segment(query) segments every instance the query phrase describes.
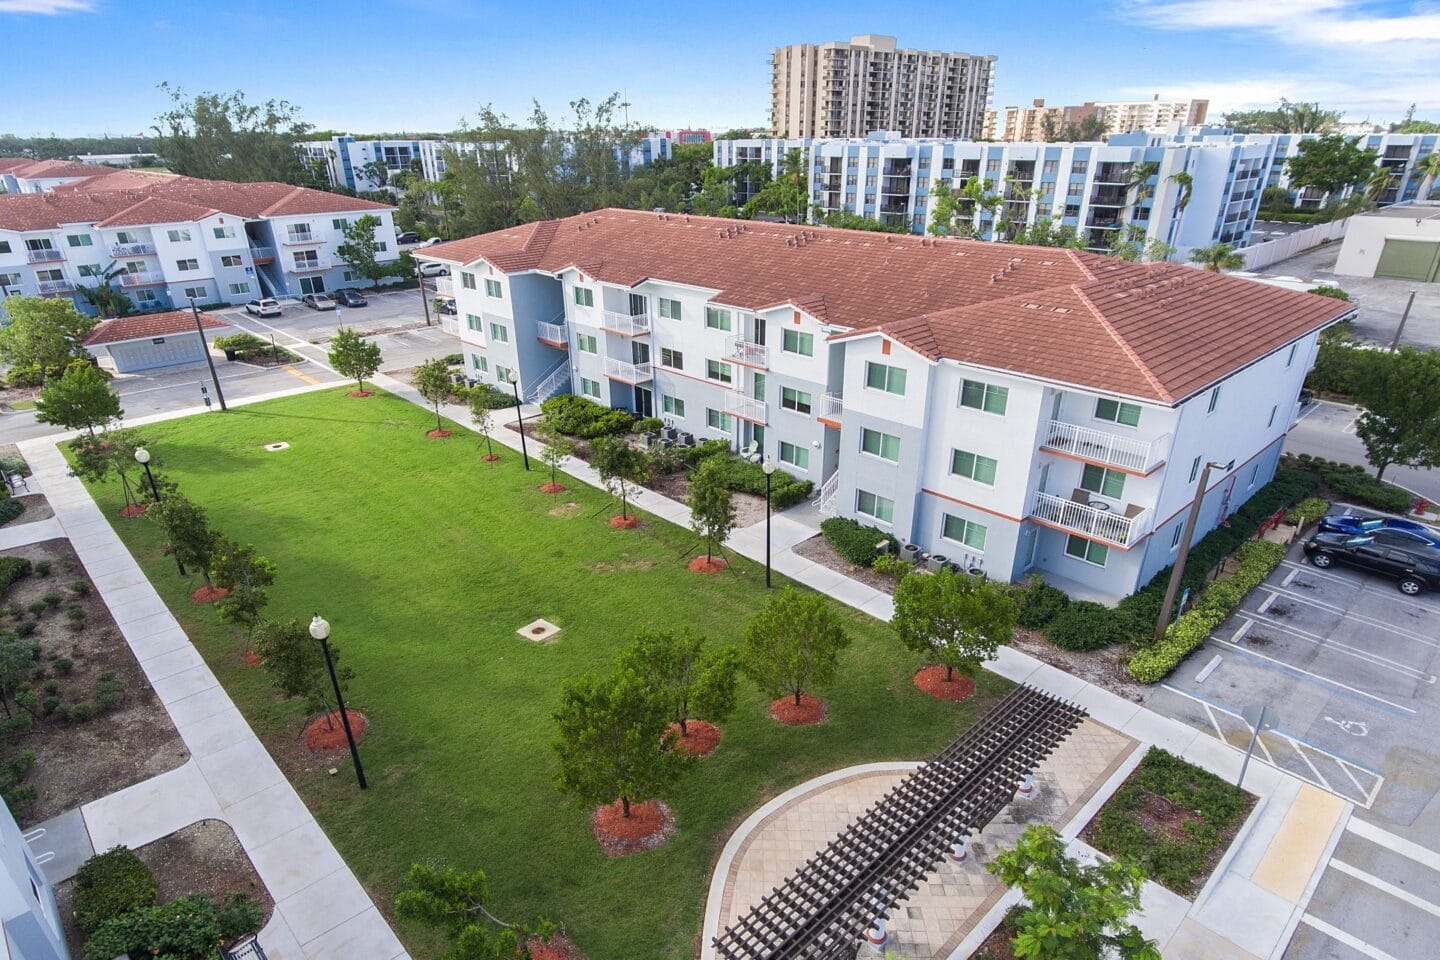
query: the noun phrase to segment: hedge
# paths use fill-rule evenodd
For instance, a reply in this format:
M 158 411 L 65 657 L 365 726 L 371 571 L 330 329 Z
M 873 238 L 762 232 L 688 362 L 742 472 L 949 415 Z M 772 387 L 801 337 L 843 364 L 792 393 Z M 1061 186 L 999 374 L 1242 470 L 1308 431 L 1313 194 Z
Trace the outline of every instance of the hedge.
M 194 893 L 176 899 L 162 906 L 149 906 L 113 917 L 99 927 L 84 943 L 84 960 L 105 960 L 124 955 L 136 957 L 160 957 L 166 960 L 210 960 L 216 956 L 216 946 L 222 938 L 217 906 L 207 894 Z
M 10 587 L 14 582 L 31 573 L 32 569 L 31 561 L 21 557 L 6 556 L 0 558 L 0 598 L 8 593 Z
M 158 895 L 156 879 L 150 869 L 128 847 L 116 846 L 105 852 L 91 857 L 80 867 L 75 877 L 74 907 L 77 924 L 86 932 L 94 931 L 107 921 L 132 911 L 155 906 Z
M 1037 576 L 1032 576 L 1013 594 L 1018 608 L 1018 625 L 1030 629 L 1044 628 L 1070 605 L 1070 598 L 1064 591 L 1045 582 Z
M 1334 492 L 1386 512 L 1403 514 L 1409 511 L 1414 498 L 1409 492 L 1377 479 L 1360 466 L 1335 464 L 1331 467 L 1320 467 L 1320 476 Z
M 1063 649 L 1080 651 L 1097 649 L 1112 644 L 1128 641 L 1135 632 L 1135 624 L 1126 614 L 1091 601 L 1078 601 L 1067 604 L 1044 629 L 1048 640 Z
M 1314 497 L 1308 497 L 1298 503 L 1285 515 L 1286 522 L 1295 525 L 1300 531 L 1325 516 L 1329 509 L 1330 505 L 1328 501 L 1322 498 Z
M 463 389 L 463 394 L 457 389 L 457 398 L 469 403 L 477 402 L 484 407 L 491 410 L 511 408 L 516 405 L 512 394 L 501 390 L 489 384 L 479 384 L 473 387 Z
M 717 465 L 712 468 L 722 484 L 729 490 L 764 496 L 766 492 L 766 478 L 761 464 L 728 455 L 723 457 L 714 456 L 707 459 Z M 775 509 L 785 509 L 806 499 L 813 493 L 813 481 L 800 480 L 782 470 L 777 469 L 770 478 L 771 502 Z
M 17 518 L 24 510 L 24 504 L 18 500 L 10 497 L 6 494 L 0 492 L 0 526 L 7 524 Z
M 876 545 L 882 542 L 888 543 L 892 551 L 898 547 L 898 543 L 892 535 L 873 526 L 863 525 L 852 519 L 839 517 L 830 517 L 821 522 L 821 531 L 826 540 L 844 559 L 858 566 L 871 567 L 879 552 Z
M 540 405 L 546 421 L 562 434 L 588 439 L 628 432 L 637 419 L 630 411 L 607 407 L 585 397 L 572 394 L 561 394 L 546 400 Z
M 1285 546 L 1270 541 L 1254 540 L 1242 544 L 1238 552 L 1239 567 L 1232 576 L 1215 581 L 1204 593 L 1195 605 L 1167 628 L 1164 638 L 1161 642 L 1137 652 L 1126 667 L 1132 678 L 1141 683 L 1154 683 L 1164 678 L 1195 649 L 1202 644 L 1211 631 L 1228 617 L 1250 591 L 1260 584 L 1279 565 L 1285 554 Z

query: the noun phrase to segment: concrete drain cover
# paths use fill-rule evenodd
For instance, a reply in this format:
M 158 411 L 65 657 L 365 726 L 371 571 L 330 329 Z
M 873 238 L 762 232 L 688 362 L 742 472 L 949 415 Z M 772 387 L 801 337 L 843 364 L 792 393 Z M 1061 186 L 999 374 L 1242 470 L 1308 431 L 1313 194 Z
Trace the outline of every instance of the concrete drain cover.
M 538 619 L 516 630 L 518 634 L 524 638 L 533 642 L 548 643 L 561 631 L 559 627 L 543 619 Z
M 275 452 L 284 450 L 290 448 L 288 442 L 276 442 L 264 446 L 264 449 L 269 452 Z

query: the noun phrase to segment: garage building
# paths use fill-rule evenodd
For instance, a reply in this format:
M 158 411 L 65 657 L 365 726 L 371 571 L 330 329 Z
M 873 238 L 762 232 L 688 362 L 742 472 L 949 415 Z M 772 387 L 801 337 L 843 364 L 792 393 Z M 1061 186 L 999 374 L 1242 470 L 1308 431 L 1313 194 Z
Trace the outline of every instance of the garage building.
M 205 347 L 196 326 L 195 316 L 190 311 L 180 310 L 154 314 L 105 320 L 98 324 L 83 344 L 97 356 L 101 356 L 99 348 L 103 347 L 113 362 L 116 372 L 127 373 L 205 360 Z M 208 314 L 200 313 L 201 323 L 205 329 L 225 329 L 229 324 Z
M 1353 276 L 1389 278 L 1433 283 L 1440 279 L 1440 202 L 1429 201 L 1397 204 L 1350 218 L 1342 248 L 1335 269 L 1336 274 Z

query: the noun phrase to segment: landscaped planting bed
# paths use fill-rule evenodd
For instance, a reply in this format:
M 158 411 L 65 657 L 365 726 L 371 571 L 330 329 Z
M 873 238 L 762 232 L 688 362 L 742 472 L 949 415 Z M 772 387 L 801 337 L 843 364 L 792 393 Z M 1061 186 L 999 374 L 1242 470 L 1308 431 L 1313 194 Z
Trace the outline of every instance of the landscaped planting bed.
M 355 673 L 346 702 L 370 722 L 361 750 L 371 789 L 358 792 L 344 754 L 313 755 L 299 743 L 308 714 L 299 703 L 278 701 L 264 672 L 243 662 L 233 630 L 188 597 L 200 580 L 179 578 L 153 522 L 112 520 L 160 592 L 383 911 L 391 915 L 394 890 L 413 861 L 486 871 L 494 897 L 487 907 L 504 919 L 549 916 L 589 958 L 691 958 L 696 952 L 709 874 L 729 832 L 766 798 L 820 773 L 866 761 L 927 757 L 974 720 L 1009 684 L 982 672 L 976 696 L 960 704 L 938 701 L 914 687 L 915 662 L 884 624 L 839 606 L 850 639 L 833 686 L 824 690 L 825 720 L 810 726 L 785 726 L 769 717 L 769 697 L 745 681 L 717 751 L 660 798 L 674 811 L 677 833 L 656 849 L 612 858 L 594 841 L 589 810 L 566 804 L 554 783 L 554 720 L 561 680 L 590 671 L 605 674 L 638 627 L 691 628 L 720 643 L 736 643 L 765 600 L 763 567 L 737 556 L 729 571 L 699 577 L 686 569 L 696 536 L 647 514 L 637 530 L 615 530 L 608 524 L 610 494 L 567 476 L 558 498 L 537 491 L 544 469 L 526 473 L 514 452 L 493 464 L 482 462 L 483 441 L 460 425 L 443 444 L 425 438 L 435 419 L 429 411 L 382 392 L 361 401 L 345 397 L 347 387 L 144 427 L 146 445 L 167 477 L 207 510 L 214 529 L 257 547 L 278 569 L 268 616 L 308 620 L 317 609 L 332 625 L 331 641 Z M 417 959 L 438 955 L 437 940 L 415 926 L 396 927 Z M 515 629 L 540 617 L 562 628 L 552 644 L 528 643 Z M 94 488 L 110 518 L 122 503 L 117 485 Z M 282 439 L 290 448 L 273 454 L 262 446 Z

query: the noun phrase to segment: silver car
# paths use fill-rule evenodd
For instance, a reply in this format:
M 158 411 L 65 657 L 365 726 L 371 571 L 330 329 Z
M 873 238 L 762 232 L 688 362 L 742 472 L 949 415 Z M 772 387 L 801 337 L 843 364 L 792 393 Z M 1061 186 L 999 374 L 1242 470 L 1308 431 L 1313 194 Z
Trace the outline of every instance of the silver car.
M 325 294 L 315 294 L 306 294 L 301 297 L 301 302 L 305 305 L 313 309 L 322 311 L 336 309 L 337 305 L 335 301 Z

